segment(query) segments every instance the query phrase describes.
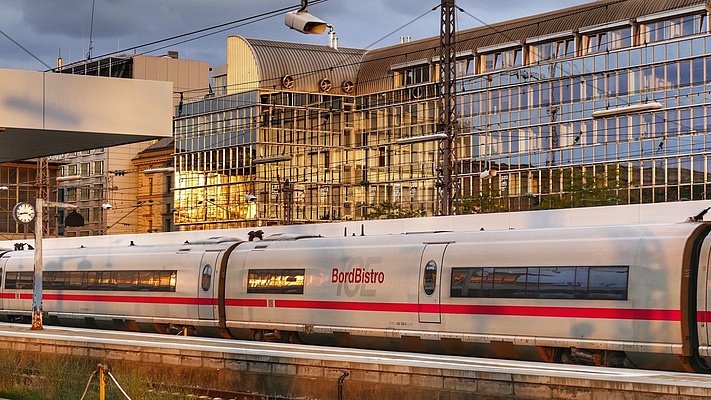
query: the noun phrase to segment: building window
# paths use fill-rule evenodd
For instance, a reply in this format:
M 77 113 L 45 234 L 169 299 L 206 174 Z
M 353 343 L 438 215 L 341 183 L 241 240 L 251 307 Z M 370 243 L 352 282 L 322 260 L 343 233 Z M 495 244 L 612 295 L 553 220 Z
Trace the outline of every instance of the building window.
M 647 23 L 643 27 L 643 42 L 650 43 L 673 39 L 675 38 L 706 33 L 708 29 L 706 15 L 689 15 L 672 19 Z
M 378 166 L 380 167 L 384 167 L 388 165 L 387 160 L 388 160 L 386 147 L 383 146 L 378 148 Z
M 430 67 L 429 63 L 424 65 L 402 69 L 395 72 L 395 80 L 396 78 L 395 87 L 401 87 L 411 85 L 413 84 L 426 83 L 430 82 Z
M 165 175 L 163 179 L 163 185 L 164 189 L 163 194 L 170 194 L 172 189 L 172 175 Z
M 461 77 L 476 74 L 475 62 L 475 58 L 467 58 L 461 59 L 457 58 L 456 63 L 457 68 L 456 73 L 457 77 Z
M 590 54 L 630 47 L 632 46 L 632 27 L 624 27 L 619 29 L 609 31 L 587 34 L 583 36 L 583 54 Z
M 96 175 L 102 175 L 104 172 L 104 162 L 102 161 L 93 161 L 93 174 Z
M 168 232 L 172 231 L 172 219 L 170 218 L 165 218 L 163 222 L 163 230 L 164 232 Z
M 92 193 L 92 199 L 95 200 L 103 200 L 103 189 L 102 185 L 98 184 L 94 185 L 93 184 Z
M 550 42 L 542 43 L 531 46 L 530 61 L 531 64 L 542 61 L 560 58 L 575 56 L 575 43 L 573 38 L 568 38 Z
M 81 163 L 80 166 L 80 174 L 82 177 L 86 177 L 90 176 L 90 165 L 87 161 L 87 163 Z
M 73 202 L 77 201 L 77 197 L 76 188 L 67 188 L 66 191 L 66 201 L 69 202 Z
M 483 70 L 480 72 L 485 72 L 515 67 L 523 65 L 523 56 L 521 48 L 516 48 L 512 49 L 506 50 L 481 55 L 482 62 L 481 64 Z

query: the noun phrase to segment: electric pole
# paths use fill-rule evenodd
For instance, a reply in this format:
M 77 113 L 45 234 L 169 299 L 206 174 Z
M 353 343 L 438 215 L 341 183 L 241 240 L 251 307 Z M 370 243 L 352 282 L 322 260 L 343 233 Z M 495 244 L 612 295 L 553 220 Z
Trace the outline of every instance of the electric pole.
M 439 87 L 440 109 L 439 121 L 437 129 L 438 133 L 445 133 L 446 137 L 440 145 L 440 165 L 437 184 L 441 211 L 442 215 L 455 215 L 454 203 L 459 191 L 458 177 L 456 171 L 456 141 L 457 137 L 456 120 L 456 59 L 455 36 L 455 0 L 441 0 L 440 48 L 440 78 Z

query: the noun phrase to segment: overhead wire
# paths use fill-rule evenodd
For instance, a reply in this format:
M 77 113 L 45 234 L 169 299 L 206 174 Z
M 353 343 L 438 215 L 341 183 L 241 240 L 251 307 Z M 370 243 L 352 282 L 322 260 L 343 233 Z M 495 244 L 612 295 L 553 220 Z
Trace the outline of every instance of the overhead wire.
M 261 13 L 251 16 L 219 24 L 185 33 L 180 34 L 169 37 L 121 49 L 103 54 L 93 58 L 105 58 L 110 56 L 135 50 L 199 34 L 204 33 L 203 35 L 184 40 L 177 44 L 180 44 L 210 36 L 231 29 L 244 26 L 283 14 L 285 12 L 301 6 L 295 5 Z M 312 5 L 323 3 L 330 0 L 313 0 Z M 166 47 L 161 47 L 158 49 L 152 49 L 140 54 L 148 54 Z M 53 69 L 45 64 L 48 68 L 48 71 Z
M 53 68 L 51 67 L 46 63 L 22 45 L 7 34 L 4 31 L 0 30 L 0 34 L 1 34 L 28 54 L 33 58 L 42 64 L 49 69 Z

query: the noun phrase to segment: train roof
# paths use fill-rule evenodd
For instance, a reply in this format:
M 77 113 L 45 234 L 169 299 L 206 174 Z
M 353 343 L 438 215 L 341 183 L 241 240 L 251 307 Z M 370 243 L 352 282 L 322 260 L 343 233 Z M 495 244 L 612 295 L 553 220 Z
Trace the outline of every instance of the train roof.
M 283 233 L 270 235 L 261 239 L 254 237 L 252 242 L 229 236 L 215 236 L 202 239 L 188 240 L 180 243 L 143 245 L 135 239 L 122 246 L 78 247 L 45 249 L 46 256 L 76 255 L 78 253 L 88 254 L 145 253 L 184 253 L 226 250 L 233 247 L 243 250 L 296 247 L 361 246 L 400 245 L 430 243 L 509 242 L 528 240 L 567 240 L 599 237 L 616 238 L 624 238 L 654 236 L 691 236 L 695 230 L 711 226 L 711 222 L 685 222 L 677 223 L 568 227 L 495 230 L 474 229 L 470 231 L 422 231 L 383 235 L 324 236 L 320 235 Z M 34 254 L 33 250 L 9 250 L 0 250 L 0 257 L 19 256 L 30 257 Z
M 533 241 L 540 240 L 582 240 L 596 238 L 602 238 L 617 239 L 651 237 L 656 236 L 663 237 L 691 237 L 696 230 L 711 226 L 711 222 L 685 222 L 680 223 L 648 224 L 545 228 L 525 229 L 454 231 L 427 231 L 385 235 L 360 235 L 329 237 L 317 235 L 303 235 L 281 234 L 268 236 L 263 239 L 243 243 L 238 248 L 239 250 L 264 249 L 268 248 L 350 246 L 376 246 L 433 243 L 453 243 Z

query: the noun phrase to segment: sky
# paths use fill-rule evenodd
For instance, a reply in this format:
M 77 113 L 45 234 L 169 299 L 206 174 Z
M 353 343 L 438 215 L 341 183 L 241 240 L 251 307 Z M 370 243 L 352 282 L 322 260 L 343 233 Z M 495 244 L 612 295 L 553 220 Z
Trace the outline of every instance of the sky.
M 180 58 L 210 62 L 212 67 L 226 64 L 226 37 L 232 35 L 295 42 L 328 44 L 328 35 L 307 35 L 288 28 L 284 23 L 285 10 L 297 10 L 301 0 L 0 0 L 0 68 L 44 71 L 55 67 L 61 55 L 64 65 L 86 59 L 91 44 L 91 58 L 98 58 L 109 55 L 130 54 L 164 55 L 169 51 L 178 51 Z M 333 26 L 340 47 L 373 49 L 397 44 L 402 36 L 416 39 L 439 36 L 440 9 L 438 0 L 311 0 L 307 11 Z M 456 4 L 466 12 L 457 12 L 456 28 L 461 30 L 546 12 L 587 3 L 593 0 L 457 0 Z M 206 31 L 168 41 L 163 40 L 202 30 Z M 220 29 L 207 29 L 238 21 L 250 21 L 232 24 Z

